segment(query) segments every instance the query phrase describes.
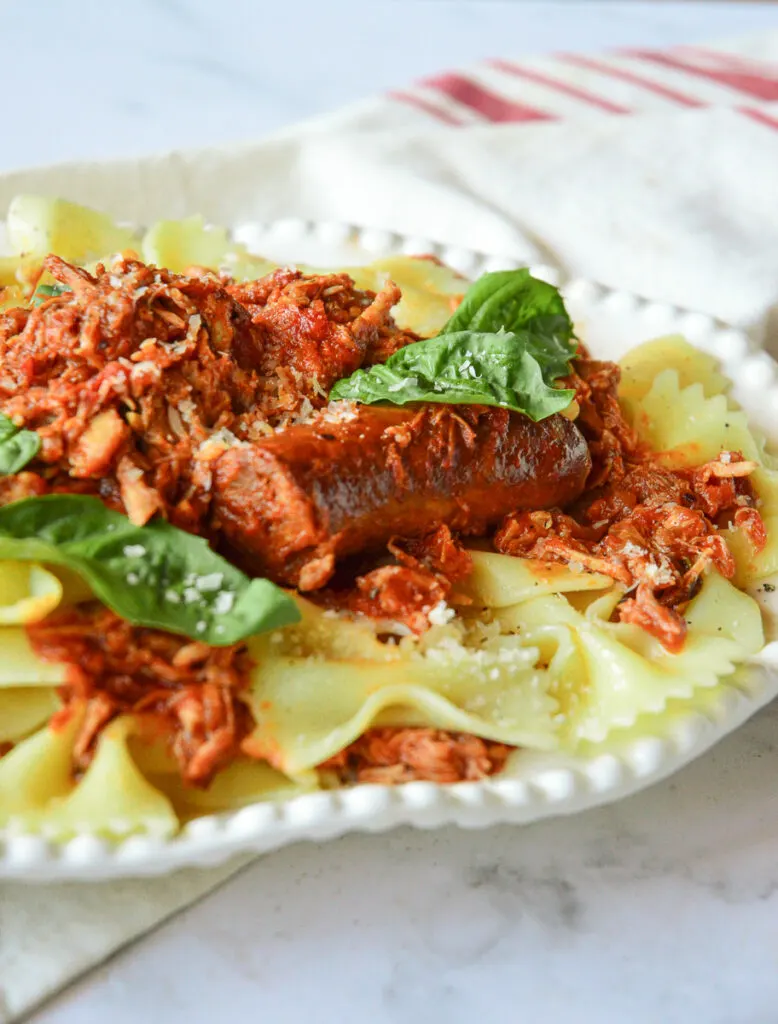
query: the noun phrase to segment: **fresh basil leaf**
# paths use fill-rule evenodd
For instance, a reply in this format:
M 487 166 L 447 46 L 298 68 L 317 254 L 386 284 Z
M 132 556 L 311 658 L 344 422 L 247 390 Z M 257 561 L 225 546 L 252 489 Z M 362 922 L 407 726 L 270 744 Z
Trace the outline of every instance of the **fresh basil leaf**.
M 125 516 L 107 509 L 97 498 L 75 495 L 52 495 L 30 498 L 0 508 L 0 558 L 56 564 L 71 568 L 89 584 L 96 597 L 129 623 L 171 631 L 218 647 L 236 643 L 251 635 L 299 621 L 300 614 L 292 598 L 266 579 L 251 579 L 209 548 L 206 541 L 159 520 L 137 528 Z
M 501 330 L 516 331 L 523 329 L 538 329 L 545 335 L 556 337 L 560 341 L 569 343 L 573 333 L 573 327 L 558 289 L 532 276 L 527 268 L 485 274 L 470 286 L 458 308 L 443 328 L 441 333 L 454 333 L 465 330 L 487 333 Z
M 10 418 L 0 412 L 0 476 L 18 474 L 38 453 L 41 446 L 40 438 L 36 432 L 17 427 Z
M 576 351 L 573 327 L 558 289 L 531 276 L 527 269 L 485 274 L 468 289 L 459 307 L 437 337 L 403 347 L 382 365 L 377 365 L 336 383 L 329 396 L 333 399 L 350 399 L 366 403 L 385 402 L 400 405 L 410 402 L 473 403 L 504 407 L 523 413 L 538 421 L 569 406 L 575 392 L 551 387 L 554 381 L 570 372 L 570 362 Z
M 490 333 L 462 331 L 411 344 L 397 351 L 385 363 L 372 366 L 336 383 L 330 394 L 330 399 L 349 399 L 368 404 L 382 402 L 403 405 L 411 402 L 473 404 L 503 407 L 525 414 L 537 422 L 567 407 L 575 396 L 573 390 L 554 389 L 547 379 L 542 358 L 543 343 L 529 331 Z M 556 357 L 552 354 L 551 360 L 556 366 Z
M 53 285 L 39 284 L 36 288 L 30 301 L 32 306 L 38 306 L 51 297 L 55 297 L 71 290 L 67 285 Z
M 538 316 L 525 329 L 512 328 L 524 337 L 527 351 L 542 365 L 544 374 L 549 381 L 570 373 L 570 362 L 577 350 L 577 343 L 568 331 L 569 322 L 565 319 L 553 316 Z

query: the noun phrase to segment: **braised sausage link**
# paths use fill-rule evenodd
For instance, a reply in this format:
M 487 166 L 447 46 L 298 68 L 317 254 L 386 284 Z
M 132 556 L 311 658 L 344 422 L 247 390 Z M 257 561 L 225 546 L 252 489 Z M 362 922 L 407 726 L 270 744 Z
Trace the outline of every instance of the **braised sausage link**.
M 536 424 L 523 415 L 483 407 L 441 405 L 418 408 L 358 407 L 349 420 L 321 414 L 311 423 L 290 428 L 254 445 L 230 448 L 216 461 L 213 486 L 214 524 L 248 570 L 302 590 L 314 590 L 328 583 L 338 558 L 383 547 L 392 536 L 420 536 L 441 522 L 464 534 L 481 535 L 511 511 L 563 506 L 581 494 L 591 465 L 588 447 L 576 424 L 558 414 Z

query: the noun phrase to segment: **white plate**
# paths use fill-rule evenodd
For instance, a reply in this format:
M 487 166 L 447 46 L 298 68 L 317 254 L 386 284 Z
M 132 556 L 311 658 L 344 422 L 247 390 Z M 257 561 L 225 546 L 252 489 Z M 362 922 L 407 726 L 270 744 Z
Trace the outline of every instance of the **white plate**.
M 771 642 L 755 660 L 704 700 L 704 707 L 679 717 L 659 735 L 631 741 L 605 755 L 584 758 L 528 753 L 519 756 L 511 773 L 483 782 L 447 786 L 418 782 L 392 788 L 370 785 L 301 796 L 287 802 L 258 804 L 233 812 L 199 818 L 168 840 L 136 836 L 114 843 L 86 834 L 58 844 L 36 835 L 0 835 L 0 876 L 31 880 L 91 879 L 162 874 L 181 867 L 215 865 L 242 851 L 267 851 L 298 840 L 323 840 L 354 831 L 381 831 L 403 824 L 432 829 L 450 823 L 473 829 L 504 822 L 527 823 L 555 815 L 569 814 L 630 795 L 679 769 L 749 718 L 778 693 L 778 642 Z M 763 353 L 750 351 L 746 336 L 709 318 L 577 279 L 562 286 L 566 301 L 583 338 L 597 357 L 617 358 L 639 342 L 668 333 L 682 333 L 694 344 L 720 358 L 751 421 L 777 442 L 775 410 L 778 406 L 778 365 Z M 255 250 L 276 259 L 334 265 L 369 261 L 380 253 L 433 253 L 469 276 L 510 266 L 510 261 L 467 250 L 443 248 L 425 239 L 412 239 L 345 225 L 284 221 L 269 226 L 245 225 L 235 233 Z M 554 273 L 547 268 L 533 268 L 538 275 L 553 281 Z

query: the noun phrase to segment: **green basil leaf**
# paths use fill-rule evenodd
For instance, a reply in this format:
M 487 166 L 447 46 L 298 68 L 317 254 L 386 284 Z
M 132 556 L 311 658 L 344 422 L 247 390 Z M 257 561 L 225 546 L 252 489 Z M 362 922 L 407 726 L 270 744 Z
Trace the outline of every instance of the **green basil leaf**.
M 410 402 L 473 403 L 510 408 L 538 421 L 569 406 L 574 391 L 553 388 L 554 381 L 570 372 L 570 362 L 577 349 L 572 325 L 558 289 L 531 276 L 527 269 L 485 274 L 469 288 L 457 310 L 436 337 L 404 347 L 385 362 L 336 383 L 329 396 L 333 399 L 350 399 L 366 403 L 385 402 L 400 405 Z
M 513 327 L 514 331 L 523 337 L 526 350 L 539 362 L 547 379 L 552 380 L 570 373 L 570 362 L 577 350 L 577 343 L 569 332 L 567 319 L 553 316 L 539 316 L 532 321 L 529 326 L 522 330 Z
M 36 288 L 30 301 L 33 307 L 40 305 L 49 298 L 61 295 L 66 292 L 71 290 L 68 286 L 59 284 L 53 285 L 39 284 Z
M 549 383 L 542 359 L 543 341 L 530 332 L 477 333 L 462 331 L 411 344 L 399 350 L 385 362 L 360 371 L 336 383 L 330 394 L 331 399 L 349 399 L 368 404 L 385 401 L 401 406 L 410 402 L 472 404 L 503 407 L 525 414 L 537 422 L 567 407 L 575 396 L 573 390 L 554 389 Z M 552 353 L 551 362 L 556 366 L 556 358 Z
M 41 446 L 40 438 L 36 432 L 17 427 L 10 418 L 0 412 L 0 476 L 18 474 L 38 453 Z
M 556 336 L 561 342 L 569 342 L 573 334 L 573 327 L 558 289 L 548 283 L 532 277 L 527 268 L 485 274 L 471 285 L 458 308 L 443 328 L 441 333 L 453 333 L 465 330 L 487 333 L 503 330 L 539 329 L 543 334 Z
M 300 614 L 292 598 L 266 579 L 251 579 L 213 551 L 203 539 L 187 533 L 161 520 L 137 528 L 125 516 L 107 509 L 97 498 L 75 495 L 53 495 L 26 499 L 0 508 L 0 558 L 64 565 L 79 574 L 91 587 L 96 597 L 129 623 L 171 631 L 218 647 L 236 643 L 251 635 L 299 621 Z

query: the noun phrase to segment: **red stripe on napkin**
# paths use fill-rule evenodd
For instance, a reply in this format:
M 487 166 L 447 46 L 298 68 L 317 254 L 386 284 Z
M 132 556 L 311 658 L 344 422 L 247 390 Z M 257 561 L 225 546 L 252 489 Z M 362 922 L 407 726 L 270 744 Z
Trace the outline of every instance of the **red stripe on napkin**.
M 556 120 L 554 115 L 529 106 L 511 101 L 485 88 L 473 80 L 457 74 L 447 74 L 423 80 L 421 85 L 438 90 L 462 105 L 474 111 L 491 122 L 500 123 Z
M 778 130 L 778 117 L 774 117 L 768 114 L 763 109 L 742 107 L 738 110 L 753 120 L 776 130 Z
M 462 126 L 465 122 L 448 111 L 419 95 L 412 93 L 400 91 L 393 91 L 388 94 L 391 98 L 408 104 L 434 117 L 444 123 L 456 126 Z
M 629 70 L 614 66 L 603 61 L 576 54 L 561 53 L 556 56 L 567 63 L 610 76 L 640 87 L 664 98 L 685 106 L 697 108 L 704 107 L 705 103 L 698 99 L 685 94 Z
M 709 62 L 748 73 L 754 73 L 758 75 L 762 72 L 766 73 L 768 77 L 774 77 L 778 72 L 778 64 L 745 56 L 727 51 L 708 49 L 696 46 L 689 46 L 685 45 L 674 48 L 674 53 L 684 57 L 688 56 L 693 59 Z
M 753 71 L 745 72 L 712 67 L 686 61 L 677 56 L 650 50 L 626 50 L 621 52 L 628 56 L 652 62 L 664 67 L 706 79 L 758 99 L 769 101 L 778 101 L 778 77 L 761 75 Z
M 491 67 L 517 77 L 543 85 L 597 107 L 602 110 L 616 114 L 627 114 L 631 113 L 629 108 L 622 106 L 588 91 L 542 72 L 526 68 L 508 61 L 499 59 L 495 59 L 488 62 Z

